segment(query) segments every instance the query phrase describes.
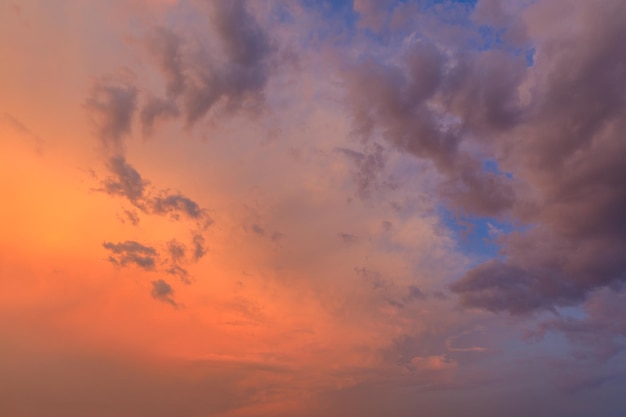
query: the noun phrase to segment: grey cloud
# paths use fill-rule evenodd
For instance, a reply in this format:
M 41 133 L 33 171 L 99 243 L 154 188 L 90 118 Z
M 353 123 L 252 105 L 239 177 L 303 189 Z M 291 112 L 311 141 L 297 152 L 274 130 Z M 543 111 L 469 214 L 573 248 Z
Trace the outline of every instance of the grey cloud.
M 147 38 L 147 44 L 148 48 L 156 62 L 166 82 L 166 90 L 170 98 L 176 97 L 182 93 L 185 87 L 183 52 L 184 41 L 180 36 L 168 28 L 162 27 L 156 27 Z
M 91 117 L 96 129 L 96 133 L 105 150 L 119 155 L 123 153 L 123 139 L 131 133 L 132 121 L 137 105 L 137 89 L 130 81 L 123 79 L 103 78 L 95 83 L 90 94 L 85 103 L 85 107 Z
M 156 28 L 148 40 L 148 48 L 165 80 L 168 97 L 162 100 L 154 99 L 147 104 L 142 111 L 144 126 L 148 131 L 156 120 L 178 116 L 180 102 L 180 112 L 188 126 L 192 126 L 219 104 L 223 109 L 231 111 L 261 103 L 263 99 L 263 91 L 270 73 L 270 63 L 274 51 L 267 34 L 247 7 L 245 2 L 239 1 L 211 3 L 211 22 L 226 58 L 221 61 L 200 44 L 191 40 L 200 36 L 214 37 L 213 33 L 193 34 L 188 37 L 170 28 L 162 27 Z
M 162 194 L 152 198 L 149 203 L 154 214 L 172 214 L 176 219 L 179 214 L 182 214 L 191 219 L 202 221 L 204 222 L 206 227 L 212 223 L 212 222 L 206 211 L 199 206 L 196 202 L 180 194 L 174 194 L 162 193 Z
M 267 35 L 255 19 L 246 8 L 246 2 L 242 0 L 235 0 L 227 2 L 221 1 L 214 3 L 214 11 L 213 22 L 223 43 L 224 49 L 233 62 L 244 67 L 253 67 L 262 62 L 271 51 Z
M 179 265 L 175 264 L 174 264 L 164 271 L 166 272 L 166 273 L 173 276 L 177 277 L 182 283 L 187 284 L 191 284 L 191 278 L 189 272 L 184 268 Z
M 204 237 L 200 234 L 195 234 L 192 241 L 193 245 L 193 259 L 196 261 L 200 260 L 206 254 L 207 250 L 205 246 L 205 241 Z
M 603 1 L 603 7 L 595 7 L 585 2 L 573 2 L 570 7 L 557 1 L 539 2 L 531 8 L 528 22 L 535 30 L 537 47 L 530 104 L 523 116 L 523 122 L 504 138 L 502 145 L 508 147 L 504 161 L 531 191 L 527 201 L 519 201 L 514 211 L 522 220 L 535 224 L 530 230 L 501 238 L 504 260 L 498 264 L 482 265 L 467 273 L 453 288 L 464 304 L 496 311 L 520 313 L 569 305 L 585 300 L 590 292 L 601 287 L 619 288 L 626 280 L 626 221 L 623 214 L 626 210 L 625 170 L 622 156 L 626 150 L 622 132 L 626 127 L 626 88 L 622 81 L 626 75 L 626 57 L 616 52 L 626 40 L 626 6 L 620 1 Z M 557 14 L 567 21 L 578 18 L 580 25 L 575 32 L 544 29 L 541 25 L 542 14 Z
M 200 207 L 198 203 L 179 193 L 171 193 L 167 191 L 162 191 L 154 196 L 148 189 L 150 182 L 142 177 L 140 173 L 121 156 L 115 156 L 109 159 L 107 166 L 111 175 L 102 182 L 102 191 L 112 195 L 124 197 L 132 204 L 146 214 L 163 215 L 169 215 L 176 220 L 180 220 L 181 215 L 189 219 L 196 221 L 201 229 L 206 229 L 213 222 L 207 210 Z
M 460 53 L 450 57 L 432 43 L 421 41 L 413 45 L 400 64 L 388 64 L 370 57 L 345 73 L 355 129 L 366 138 L 379 133 L 397 149 L 430 161 L 448 179 L 441 184 L 441 194 L 459 208 L 483 215 L 497 215 L 511 208 L 514 200 L 513 189 L 505 176 L 483 170 L 480 160 L 464 144 L 472 134 L 487 131 L 483 126 L 490 126 L 490 131 L 512 127 L 513 123 L 509 116 L 515 109 L 504 111 L 502 107 L 509 109 L 515 101 L 512 93 L 522 81 L 522 76 L 509 77 L 510 68 L 496 64 L 507 59 L 494 52 L 486 57 Z M 481 81 L 483 67 L 489 67 L 493 73 L 489 80 Z M 513 67 L 524 68 L 523 61 Z
M 169 253 L 170 257 L 174 262 L 178 262 L 184 259 L 186 254 L 186 246 L 174 239 L 167 242 L 167 249 Z
M 182 282 L 186 284 L 190 284 L 191 280 L 189 272 L 180 265 L 186 262 L 187 254 L 187 247 L 183 244 L 174 239 L 166 243 L 169 256 L 170 266 L 165 272 L 178 278 Z
M 460 214 L 500 217 L 526 227 L 522 231 L 497 237 L 502 249 L 499 258 L 473 268 L 451 287 L 464 306 L 522 314 L 582 303 L 591 291 L 603 287 L 617 287 L 626 281 L 626 198 L 624 154 L 626 146 L 622 133 L 626 128 L 626 55 L 618 53 L 626 42 L 626 4 L 617 0 L 602 0 L 602 7 L 583 1 L 544 0 L 525 4 L 526 10 L 513 13 L 498 1 L 480 2 L 473 19 L 514 28 L 514 33 L 484 51 L 452 43 L 443 35 L 431 41 L 426 34 L 412 44 L 405 42 L 400 56 L 378 58 L 374 52 L 344 72 L 354 128 L 366 141 L 381 136 L 398 150 L 431 162 L 441 175 L 438 194 L 447 207 Z M 500 169 L 512 176 L 483 168 L 485 158 L 496 160 Z M 529 65 L 524 54 L 534 49 L 533 65 Z M 440 25 L 442 31 L 451 30 L 449 26 Z
M 146 188 L 149 184 L 148 180 L 143 179 L 139 172 L 135 168 L 128 164 L 123 156 L 116 156 L 109 159 L 108 164 L 108 168 L 112 176 L 107 178 L 103 181 L 103 191 L 111 195 L 123 196 L 136 206 L 144 211 L 145 207 L 143 201 L 146 192 Z
M 174 307 L 178 307 L 178 304 L 174 301 L 173 296 L 174 292 L 172 288 L 165 280 L 160 279 L 151 282 L 152 286 L 151 294 L 154 299 L 170 304 Z
M 102 246 L 113 254 L 109 257 L 109 261 L 117 265 L 125 266 L 133 264 L 145 270 L 154 270 L 158 255 L 157 251 L 152 247 L 146 246 L 134 241 L 127 241 L 118 243 L 106 242 Z

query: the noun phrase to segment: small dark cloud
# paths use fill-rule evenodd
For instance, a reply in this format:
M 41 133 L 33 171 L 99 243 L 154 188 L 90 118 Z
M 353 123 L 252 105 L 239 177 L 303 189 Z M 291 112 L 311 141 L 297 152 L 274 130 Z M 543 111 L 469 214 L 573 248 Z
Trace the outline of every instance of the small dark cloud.
M 478 266 L 467 273 L 458 281 L 451 285 L 450 289 L 460 297 L 461 304 L 466 307 L 477 308 L 483 308 L 495 312 L 503 310 L 507 310 L 514 314 L 523 314 L 539 309 L 549 309 L 553 307 L 552 298 L 534 290 L 540 284 L 537 278 L 521 268 L 508 265 L 498 260 L 492 260 Z
M 193 245 L 193 260 L 196 261 L 200 260 L 207 252 L 207 250 L 205 246 L 205 241 L 204 237 L 200 234 L 195 234 L 193 237 L 192 241 Z
M 150 207 L 152 213 L 161 215 L 168 214 L 177 221 L 179 218 L 180 213 L 189 219 L 197 220 L 202 228 L 208 227 L 213 222 L 206 209 L 202 209 L 195 201 L 178 193 L 174 194 L 170 194 L 166 192 L 162 192 L 161 194 L 148 200 L 148 204 Z
M 107 259 L 113 263 L 120 266 L 135 265 L 145 270 L 153 270 L 155 267 L 158 254 L 154 248 L 146 246 L 134 241 L 126 241 L 118 243 L 106 242 L 102 246 L 113 254 Z
M 191 284 L 191 278 L 189 272 L 184 268 L 179 265 L 175 264 L 174 264 L 164 271 L 168 274 L 176 277 L 182 282 L 185 284 Z
M 512 29 L 490 48 L 475 48 L 457 38 L 451 42 L 446 24 L 405 44 L 395 56 L 372 54 L 346 66 L 344 73 L 354 130 L 366 144 L 382 138 L 397 150 L 432 164 L 439 174 L 436 185 L 439 201 L 456 214 L 507 219 L 525 227 L 517 232 L 499 235 L 500 256 L 469 270 L 451 288 L 464 306 L 514 314 L 527 314 L 580 304 L 597 288 L 616 288 L 626 283 L 626 195 L 623 133 L 626 128 L 626 55 L 614 52 L 626 42 L 626 8 L 621 0 L 605 0 L 599 8 L 588 2 L 530 2 L 525 13 L 504 13 L 501 2 L 480 2 L 475 19 Z M 547 30 L 543 16 L 546 12 L 563 17 L 563 22 L 576 22 L 574 32 L 568 23 Z M 374 159 L 362 166 L 365 180 L 381 165 Z M 367 161 L 366 156 L 348 152 L 355 161 Z M 483 162 L 495 161 L 498 169 L 489 169 Z M 532 66 L 524 55 L 533 52 Z
M 179 242 L 175 239 L 171 239 L 173 240 L 168 241 L 166 245 L 170 257 L 173 262 L 178 262 L 184 260 L 187 250 L 185 245 Z
M 152 287 L 151 294 L 154 299 L 167 303 L 171 305 L 176 308 L 178 308 L 178 304 L 173 299 L 174 292 L 171 286 L 165 281 L 161 279 L 152 282 Z
M 110 195 L 123 197 L 144 213 L 158 215 L 168 215 L 175 220 L 180 220 L 182 216 L 188 219 L 196 221 L 200 229 L 206 229 L 213 222 L 206 209 L 201 208 L 197 202 L 179 193 L 171 193 L 167 191 L 162 191 L 155 196 L 148 188 L 151 183 L 142 177 L 140 173 L 121 156 L 115 156 L 108 159 L 107 167 L 110 175 L 102 181 L 102 186 L 100 190 Z

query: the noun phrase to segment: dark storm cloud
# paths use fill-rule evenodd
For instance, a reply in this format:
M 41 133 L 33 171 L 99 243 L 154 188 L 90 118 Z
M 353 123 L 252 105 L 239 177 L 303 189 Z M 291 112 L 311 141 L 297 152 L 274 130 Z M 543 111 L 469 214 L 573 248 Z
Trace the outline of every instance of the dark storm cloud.
M 182 282 L 189 285 L 191 282 L 189 271 L 180 265 L 186 263 L 187 253 L 187 247 L 183 244 L 174 239 L 169 241 L 166 245 L 169 258 L 170 267 L 165 270 L 165 272 L 178 278 Z
M 263 91 L 270 73 L 270 63 L 274 51 L 267 34 L 247 7 L 246 2 L 242 1 L 221 2 L 209 2 L 211 28 L 212 32 L 196 33 L 186 36 L 174 29 L 163 27 L 156 28 L 147 41 L 148 48 L 166 83 L 167 99 L 153 99 L 146 104 L 142 111 L 142 120 L 145 131 L 150 131 L 156 120 L 178 116 L 180 112 L 188 126 L 192 126 L 216 106 L 229 111 L 259 104 L 263 101 Z M 204 37 L 215 38 L 219 41 L 224 58 L 217 57 L 205 46 L 193 40 Z
M 399 150 L 431 162 L 441 175 L 439 195 L 455 211 L 480 216 L 500 216 L 527 226 L 520 231 L 498 237 L 502 257 L 475 267 L 451 287 L 465 306 L 520 314 L 583 302 L 590 291 L 600 287 L 614 287 L 626 281 L 626 167 L 623 161 L 626 145 L 623 134 L 626 128 L 626 54 L 619 53 L 626 42 L 626 3 L 615 0 L 603 0 L 600 7 L 589 2 L 548 0 L 529 4 L 525 13 L 509 13 L 503 1 L 481 2 L 472 18 L 495 25 L 511 27 L 513 31 L 486 50 L 467 48 L 426 37 L 403 47 L 401 55 L 392 59 L 370 56 L 353 65 L 345 74 L 354 127 L 365 139 L 380 135 Z M 485 158 L 493 159 L 506 174 L 483 167 Z M 525 56 L 532 46 L 535 55 L 531 66 Z
M 152 286 L 151 294 L 154 299 L 170 304 L 174 307 L 178 307 L 178 304 L 174 301 L 173 296 L 174 292 L 172 288 L 165 280 L 160 279 L 151 282 Z
M 126 241 L 118 243 L 106 242 L 102 246 L 111 252 L 111 254 L 108 259 L 111 262 L 117 265 L 126 266 L 132 264 L 146 270 L 153 270 L 155 267 L 158 254 L 154 248 L 146 246 L 134 241 Z
M 626 4 L 618 1 L 604 1 L 600 8 L 584 2 L 571 2 L 577 7 L 568 7 L 558 2 L 548 1 L 537 5 L 529 23 L 538 26 L 536 61 L 532 70 L 535 82 L 530 108 L 526 112 L 524 120 L 511 135 L 510 150 L 505 162 L 516 169 L 515 174 L 527 182 L 536 197 L 530 201 L 519 201 L 516 211 L 520 218 L 535 224 L 531 230 L 502 238 L 504 261 L 482 265 L 471 271 L 452 287 L 466 306 L 521 313 L 543 308 L 573 304 L 584 300 L 589 292 L 600 287 L 616 287 L 626 281 L 626 170 L 622 156 L 626 151 L 626 144 L 623 133 L 626 128 L 626 87 L 622 81 L 626 75 L 626 55 L 617 52 L 626 41 Z M 579 25 L 574 32 L 549 31 L 541 26 L 542 14 L 558 14 L 569 20 L 578 19 Z
M 137 89 L 131 82 L 123 77 L 116 79 L 110 77 L 98 80 L 93 86 L 90 95 L 85 102 L 85 106 L 94 124 L 97 136 L 106 151 L 116 154 L 122 154 L 124 149 L 123 139 L 131 133 L 132 121 L 137 105 Z

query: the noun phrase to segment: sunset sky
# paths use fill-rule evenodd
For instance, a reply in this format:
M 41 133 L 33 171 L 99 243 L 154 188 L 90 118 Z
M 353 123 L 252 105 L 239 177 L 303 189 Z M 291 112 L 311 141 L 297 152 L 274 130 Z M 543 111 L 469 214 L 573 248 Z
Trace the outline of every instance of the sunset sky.
M 626 2 L 622 0 L 215 0 L 0 0 L 0 416 L 18 417 L 625 417 L 626 409 Z

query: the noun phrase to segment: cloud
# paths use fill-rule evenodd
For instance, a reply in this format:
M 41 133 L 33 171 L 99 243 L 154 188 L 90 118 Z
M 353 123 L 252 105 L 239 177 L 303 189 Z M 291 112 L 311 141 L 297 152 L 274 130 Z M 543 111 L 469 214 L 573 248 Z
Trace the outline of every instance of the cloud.
M 151 210 L 151 213 L 161 215 L 166 214 L 170 214 L 173 218 L 178 219 L 179 214 L 182 214 L 188 218 L 202 222 L 202 227 L 205 228 L 209 226 L 212 222 L 206 210 L 201 208 L 196 202 L 180 194 L 169 194 L 166 192 L 163 192 L 147 201 Z
M 116 156 L 109 159 L 107 166 L 112 175 L 103 181 L 103 191 L 111 195 L 115 195 L 125 197 L 134 205 L 143 210 L 145 210 L 144 198 L 146 193 L 146 188 L 149 184 L 149 181 L 145 180 L 136 169 L 126 162 L 125 156 Z
M 201 259 L 207 252 L 207 250 L 205 246 L 205 241 L 204 237 L 200 234 L 195 234 L 193 237 L 192 241 L 193 245 L 193 257 L 194 261 L 197 261 Z
M 153 97 L 148 100 L 141 110 L 140 115 L 140 119 L 142 124 L 144 135 L 151 135 L 155 124 L 157 120 L 166 120 L 178 117 L 180 113 L 179 109 L 175 102 L 169 100 Z
M 623 186 L 624 168 L 619 157 L 626 149 L 621 133 L 625 127 L 626 89 L 619 80 L 626 76 L 625 57 L 614 53 L 616 46 L 626 41 L 626 30 L 621 23 L 626 17 L 626 8 L 621 1 L 608 0 L 599 8 L 577 0 L 567 6 L 559 1 L 547 0 L 526 5 L 524 10 L 500 7 L 501 2 L 481 2 L 474 15 L 470 10 L 464 29 L 468 34 L 486 21 L 515 30 L 488 48 L 476 48 L 448 34 L 456 29 L 439 21 L 437 26 L 408 37 L 393 55 L 373 48 L 354 61 L 344 60 L 344 77 L 354 130 L 367 143 L 381 138 L 397 150 L 430 163 L 440 176 L 436 184 L 440 203 L 457 214 L 505 219 L 521 226 L 517 232 L 497 236 L 502 256 L 471 269 L 452 288 L 464 306 L 522 314 L 581 303 L 596 288 L 618 285 L 626 280 L 626 221 L 622 214 L 626 209 L 626 192 Z M 362 167 L 362 189 L 368 189 L 376 164 Z M 496 160 L 498 169 L 485 169 L 484 160 Z M 576 24 L 551 25 L 545 20 L 551 18 Z M 526 57 L 533 53 L 532 63 Z
M 206 209 L 201 208 L 197 202 L 179 193 L 172 193 L 168 191 L 161 191 L 155 194 L 148 189 L 150 182 L 142 177 L 140 173 L 121 156 L 114 156 L 109 159 L 107 167 L 111 176 L 104 179 L 100 190 L 110 195 L 123 197 L 144 213 L 154 215 L 168 215 L 175 220 L 180 220 L 180 216 L 196 221 L 201 229 L 206 229 L 213 222 Z
M 620 1 L 606 1 L 599 9 L 584 2 L 574 2 L 571 8 L 554 1 L 537 2 L 528 12 L 526 24 L 536 44 L 535 63 L 529 70 L 529 107 L 518 118 L 517 126 L 500 139 L 502 147 L 508 147 L 502 163 L 514 169 L 514 174 L 526 188 L 519 196 L 514 212 L 521 220 L 532 225 L 528 230 L 501 237 L 503 262 L 483 264 L 469 272 L 453 287 L 465 305 L 513 313 L 521 313 L 580 303 L 595 288 L 620 286 L 626 279 L 626 222 L 622 214 L 626 208 L 626 191 L 623 186 L 624 166 L 619 157 L 626 149 L 621 133 L 625 127 L 626 89 L 619 80 L 626 76 L 626 58 L 614 52 L 614 46 L 626 41 L 626 30 L 621 23 L 626 16 L 626 8 Z M 558 15 L 567 21 L 578 20 L 579 24 L 574 32 L 563 26 L 551 28 L 545 25 L 545 17 Z
M 118 243 L 106 242 L 102 246 L 113 254 L 107 259 L 111 262 L 117 265 L 125 266 L 133 264 L 145 270 L 154 270 L 158 255 L 157 251 L 152 247 L 146 246 L 134 241 L 127 241 Z
M 152 286 L 151 294 L 154 299 L 167 303 L 171 305 L 176 308 L 179 306 L 173 299 L 174 292 L 172 288 L 165 280 L 159 279 L 151 282 Z
M 167 99 L 152 98 L 141 111 L 144 130 L 150 131 L 156 120 L 176 117 L 181 115 L 188 126 L 192 126 L 216 107 L 229 112 L 256 106 L 263 102 L 263 92 L 269 77 L 274 51 L 268 35 L 244 1 L 237 0 L 230 2 L 211 2 L 209 9 L 210 23 L 205 33 L 194 33 L 188 37 L 174 29 L 162 26 L 154 29 L 147 41 L 147 47 L 166 84 Z M 200 37 L 217 40 L 219 45 L 216 49 L 194 41 Z
M 84 105 L 95 126 L 96 134 L 106 152 L 121 155 L 124 151 L 124 140 L 131 132 L 133 117 L 137 107 L 137 99 L 138 91 L 132 82 L 130 75 L 126 74 L 122 77 L 105 77 L 95 82 L 89 96 L 86 100 Z

